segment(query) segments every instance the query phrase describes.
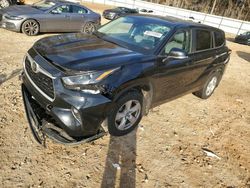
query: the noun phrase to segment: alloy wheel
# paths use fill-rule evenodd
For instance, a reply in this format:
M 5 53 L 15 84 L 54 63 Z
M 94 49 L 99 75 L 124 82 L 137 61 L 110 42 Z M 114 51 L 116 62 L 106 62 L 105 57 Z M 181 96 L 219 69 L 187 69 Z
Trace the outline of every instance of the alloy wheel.
M 217 82 L 217 78 L 215 75 L 210 81 L 207 86 L 206 90 L 206 94 L 207 96 L 211 95 L 215 88 L 216 88 Z
M 89 34 L 93 33 L 95 31 L 95 27 L 94 24 L 89 22 L 89 23 L 86 24 L 83 29 L 83 32 Z
M 27 21 L 29 22 L 25 23 L 24 28 L 24 32 L 28 35 L 36 35 L 38 33 L 39 29 L 38 23 L 34 21 Z
M 139 101 L 137 100 L 130 100 L 128 101 L 120 107 L 115 117 L 115 124 L 116 128 L 122 131 L 126 130 L 130 128 L 136 123 L 140 116 L 141 110 L 141 105 Z
M 8 0 L 1 0 L 0 3 L 0 7 L 5 8 L 10 6 L 10 4 Z

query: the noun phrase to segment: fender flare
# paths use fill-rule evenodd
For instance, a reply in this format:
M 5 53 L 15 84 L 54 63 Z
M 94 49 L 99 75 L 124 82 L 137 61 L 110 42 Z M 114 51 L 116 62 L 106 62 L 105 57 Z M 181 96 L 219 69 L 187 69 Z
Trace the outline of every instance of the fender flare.
M 120 86 L 115 92 L 114 99 L 113 97 L 113 102 L 115 102 L 123 95 L 129 92 L 130 91 L 136 91 L 141 92 L 141 93 L 143 96 L 143 108 L 142 106 L 143 115 L 147 115 L 152 104 L 153 94 L 153 86 L 150 82 L 140 81 L 136 81 L 138 82 L 129 83 L 129 84 L 127 83 Z

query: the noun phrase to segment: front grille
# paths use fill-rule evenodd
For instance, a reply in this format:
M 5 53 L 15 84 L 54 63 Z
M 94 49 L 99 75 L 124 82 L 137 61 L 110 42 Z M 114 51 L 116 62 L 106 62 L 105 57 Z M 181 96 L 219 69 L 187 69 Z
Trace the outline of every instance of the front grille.
M 30 61 L 28 57 L 26 57 L 25 62 L 25 68 L 27 72 L 27 73 L 30 78 L 39 89 L 52 99 L 54 98 L 54 93 L 53 82 L 52 78 L 49 77 L 41 72 L 38 72 L 36 73 L 32 70 Z

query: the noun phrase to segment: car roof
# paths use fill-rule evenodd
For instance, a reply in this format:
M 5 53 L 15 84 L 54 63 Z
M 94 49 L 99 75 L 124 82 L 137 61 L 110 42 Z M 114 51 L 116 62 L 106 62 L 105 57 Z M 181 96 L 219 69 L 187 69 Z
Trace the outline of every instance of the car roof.
M 118 9 L 116 8 L 120 9 L 124 9 L 133 10 L 133 9 L 126 7 L 116 7 L 112 9 Z
M 170 16 L 161 16 L 157 15 L 143 14 L 132 14 L 134 15 L 129 15 L 133 17 L 133 16 L 142 17 L 160 20 L 164 21 L 171 25 L 175 27 L 191 27 L 202 28 L 210 30 L 214 30 L 223 32 L 222 30 L 211 26 L 206 25 L 199 23 L 194 22 L 190 20 L 186 20 Z
M 72 4 L 80 6 L 82 6 L 82 5 L 74 2 L 63 0 L 47 0 L 45 1 L 53 2 L 57 4 Z

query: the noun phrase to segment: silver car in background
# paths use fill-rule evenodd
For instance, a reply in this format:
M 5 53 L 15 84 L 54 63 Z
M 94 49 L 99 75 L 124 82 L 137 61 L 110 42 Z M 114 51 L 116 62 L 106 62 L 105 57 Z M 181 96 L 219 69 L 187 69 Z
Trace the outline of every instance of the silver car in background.
M 0 10 L 0 27 L 10 30 L 18 32 L 22 32 L 28 35 L 36 35 L 40 32 L 79 32 L 92 33 L 100 24 L 101 18 L 100 14 L 94 12 L 86 7 L 79 4 L 66 1 L 48 0 L 44 0 L 39 2 L 32 5 L 25 5 L 21 6 L 17 5 L 6 8 Z

